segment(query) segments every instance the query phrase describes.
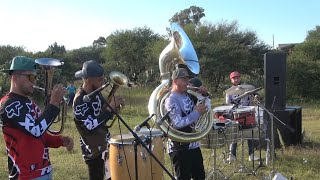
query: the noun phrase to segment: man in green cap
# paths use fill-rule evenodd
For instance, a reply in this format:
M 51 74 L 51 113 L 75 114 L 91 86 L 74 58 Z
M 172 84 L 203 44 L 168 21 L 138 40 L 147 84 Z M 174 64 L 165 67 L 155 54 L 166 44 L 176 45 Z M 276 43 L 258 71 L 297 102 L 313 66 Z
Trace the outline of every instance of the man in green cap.
M 9 74 L 11 83 L 10 92 L 0 99 L 0 117 L 3 124 L 2 128 L 8 156 L 9 179 L 30 180 L 37 180 L 52 179 L 52 168 L 49 157 L 49 147 L 57 148 L 63 146 L 69 150 L 73 150 L 73 142 L 72 138 L 64 136 L 54 136 L 48 133 L 47 130 L 49 128 L 60 111 L 59 106 L 63 96 L 66 92 L 65 88 L 60 84 L 54 86 L 52 90 L 49 104 L 43 112 L 42 112 L 37 104 L 28 97 L 33 93 L 36 80 L 36 76 L 35 61 L 30 58 L 22 56 L 18 56 L 13 58 L 10 69 L 2 71 Z

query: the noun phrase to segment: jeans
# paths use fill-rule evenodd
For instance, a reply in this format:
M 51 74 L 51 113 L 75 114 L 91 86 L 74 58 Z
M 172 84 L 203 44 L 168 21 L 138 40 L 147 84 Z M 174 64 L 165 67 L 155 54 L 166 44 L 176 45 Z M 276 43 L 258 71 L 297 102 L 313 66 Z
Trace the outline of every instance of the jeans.
M 236 157 L 237 143 L 232 143 L 230 146 L 230 150 L 232 155 Z M 247 140 L 248 144 L 248 153 L 250 156 L 253 152 L 253 140 Z
M 37 178 L 31 179 L 34 180 L 52 180 L 52 170 L 50 173 Z

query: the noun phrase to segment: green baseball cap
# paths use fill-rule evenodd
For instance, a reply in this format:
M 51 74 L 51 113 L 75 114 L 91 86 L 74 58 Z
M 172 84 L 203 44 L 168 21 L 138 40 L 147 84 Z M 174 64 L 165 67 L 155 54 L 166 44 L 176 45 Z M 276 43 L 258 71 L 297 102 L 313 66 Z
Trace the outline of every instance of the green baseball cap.
M 13 58 L 11 64 L 10 69 L 5 69 L 1 70 L 2 72 L 9 73 L 9 74 L 13 71 L 31 71 L 35 73 L 36 73 L 36 68 L 35 60 L 31 58 L 23 56 L 17 56 Z

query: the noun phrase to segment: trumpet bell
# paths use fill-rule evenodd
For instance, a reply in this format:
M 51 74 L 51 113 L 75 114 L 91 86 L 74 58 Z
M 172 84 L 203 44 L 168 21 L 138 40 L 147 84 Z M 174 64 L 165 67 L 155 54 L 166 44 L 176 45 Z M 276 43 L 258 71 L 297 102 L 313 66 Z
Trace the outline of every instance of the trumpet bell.
M 35 60 L 36 63 L 40 65 L 44 66 L 48 68 L 60 66 L 64 64 L 64 62 L 60 60 L 52 58 L 39 58 Z
M 128 87 L 129 85 L 129 81 L 127 77 L 128 76 L 126 76 L 123 74 L 117 71 L 112 71 L 109 75 L 109 77 L 113 83 L 119 86 L 124 87 Z

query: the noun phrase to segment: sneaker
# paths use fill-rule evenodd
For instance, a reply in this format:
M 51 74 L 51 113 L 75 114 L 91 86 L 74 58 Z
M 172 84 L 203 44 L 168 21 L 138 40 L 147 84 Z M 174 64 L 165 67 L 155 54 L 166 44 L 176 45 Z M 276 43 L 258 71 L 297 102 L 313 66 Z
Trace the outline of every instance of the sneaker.
M 252 160 L 256 161 L 260 159 L 259 157 L 254 156 L 254 154 L 250 154 L 252 155 L 249 155 L 249 161 L 254 161 Z
M 227 159 L 227 162 L 231 163 L 232 162 L 236 160 L 236 157 L 233 155 L 231 153 Z

